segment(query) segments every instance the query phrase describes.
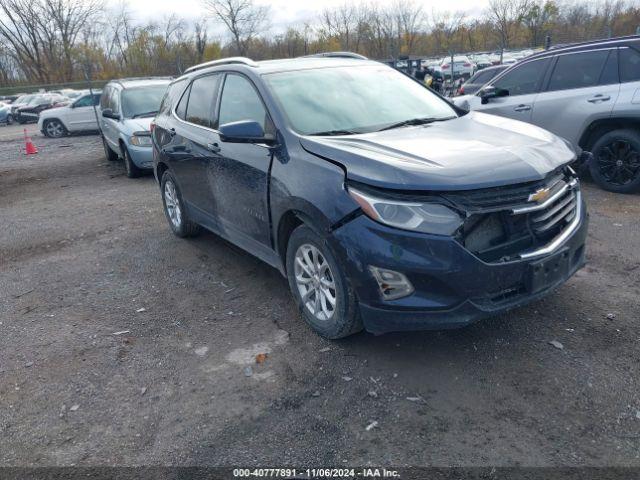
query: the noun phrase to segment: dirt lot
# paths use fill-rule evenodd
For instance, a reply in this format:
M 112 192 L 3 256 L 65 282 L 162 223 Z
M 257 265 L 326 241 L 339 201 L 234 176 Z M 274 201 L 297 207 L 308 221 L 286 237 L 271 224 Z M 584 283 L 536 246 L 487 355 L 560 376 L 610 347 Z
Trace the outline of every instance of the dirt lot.
M 314 465 L 640 465 L 640 270 L 639 197 L 608 194 L 587 183 L 585 189 L 592 217 L 587 267 L 548 299 L 462 330 L 374 336 L 364 333 L 334 344 L 318 338 L 302 323 L 279 273 L 209 233 L 193 240 L 179 240 L 169 232 L 153 177 L 127 180 L 122 164 L 106 162 L 97 135 L 51 140 L 35 137 L 40 153 L 29 157 L 20 154 L 21 142 L 6 140 L 9 128 L 0 131 L 0 219 L 0 465 Z M 256 353 L 268 353 L 265 363 L 255 364 Z M 562 343 L 562 350 L 548 343 L 554 339 Z M 377 428 L 364 429 L 375 420 Z

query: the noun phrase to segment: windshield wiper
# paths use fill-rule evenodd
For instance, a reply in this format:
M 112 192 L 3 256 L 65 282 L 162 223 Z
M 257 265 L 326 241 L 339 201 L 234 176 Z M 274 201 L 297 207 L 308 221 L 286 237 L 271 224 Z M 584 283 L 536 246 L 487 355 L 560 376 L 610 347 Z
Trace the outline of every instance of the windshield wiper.
M 351 135 L 358 134 L 359 132 L 343 129 L 334 129 L 336 130 L 332 130 L 320 132 L 315 132 L 308 135 L 315 136 L 330 136 Z
M 395 123 L 384 127 L 377 131 L 383 131 L 402 127 L 407 126 L 413 126 L 422 125 L 438 121 L 442 121 L 451 119 L 457 117 L 446 117 L 442 118 L 436 117 L 423 117 L 419 118 L 414 118 Z
M 149 116 L 154 115 L 159 112 L 155 111 L 152 111 L 150 112 L 146 112 L 133 115 L 131 118 L 136 118 Z

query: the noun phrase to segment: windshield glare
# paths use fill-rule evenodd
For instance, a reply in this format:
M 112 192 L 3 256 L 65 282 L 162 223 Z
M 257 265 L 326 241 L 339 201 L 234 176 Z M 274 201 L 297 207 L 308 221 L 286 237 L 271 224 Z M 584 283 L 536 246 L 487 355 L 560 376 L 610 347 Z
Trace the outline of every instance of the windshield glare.
M 143 115 L 153 116 L 159 109 L 162 98 L 166 90 L 167 84 L 149 86 L 132 88 L 123 90 L 121 98 L 122 100 L 122 110 L 125 118 L 130 118 Z
M 333 131 L 348 131 L 362 133 L 374 131 L 399 122 L 417 118 L 430 118 L 437 120 L 455 117 L 456 113 L 453 108 L 426 88 L 404 75 L 388 66 L 363 66 L 337 67 L 276 73 L 265 75 L 266 82 L 276 99 L 280 104 L 294 130 L 303 135 Z

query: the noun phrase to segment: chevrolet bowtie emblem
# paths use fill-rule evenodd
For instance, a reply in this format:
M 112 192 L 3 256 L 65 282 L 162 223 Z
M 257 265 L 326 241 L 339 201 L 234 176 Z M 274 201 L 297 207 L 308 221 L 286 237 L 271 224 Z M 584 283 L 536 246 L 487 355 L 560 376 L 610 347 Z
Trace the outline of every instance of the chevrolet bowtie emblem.
M 530 202 L 534 202 L 541 203 L 543 202 L 549 197 L 550 193 L 550 189 L 548 188 L 543 188 L 536 191 L 536 192 L 529 195 L 528 200 Z

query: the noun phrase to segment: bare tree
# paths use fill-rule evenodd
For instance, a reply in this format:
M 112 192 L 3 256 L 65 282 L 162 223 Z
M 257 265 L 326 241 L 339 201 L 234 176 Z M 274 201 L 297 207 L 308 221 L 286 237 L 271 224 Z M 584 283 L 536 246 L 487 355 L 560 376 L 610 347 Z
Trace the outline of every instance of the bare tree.
M 493 24 L 500 39 L 500 45 L 503 50 L 509 47 L 517 32 L 529 7 L 530 0 L 490 0 L 489 4 L 488 15 Z
M 211 12 L 215 19 L 224 24 L 232 36 L 233 42 L 237 53 L 244 56 L 247 55 L 248 48 L 252 40 L 266 27 L 266 23 L 269 11 L 268 7 L 255 5 L 252 0 L 203 0 L 206 8 Z

